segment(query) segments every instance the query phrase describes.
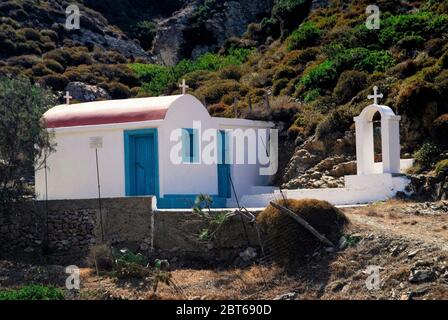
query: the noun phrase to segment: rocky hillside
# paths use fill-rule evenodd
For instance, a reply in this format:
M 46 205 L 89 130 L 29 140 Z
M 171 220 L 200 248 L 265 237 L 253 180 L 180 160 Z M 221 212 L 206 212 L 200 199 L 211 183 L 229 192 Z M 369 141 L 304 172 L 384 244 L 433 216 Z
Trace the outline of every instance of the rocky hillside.
M 446 182 L 447 164 L 448 104 L 445 98 L 448 92 L 448 1 L 421 0 L 417 1 L 380 0 L 376 2 L 381 12 L 380 30 L 371 30 L 366 27 L 368 1 L 267 0 L 255 1 L 180 0 L 160 2 L 139 0 L 77 1 L 81 11 L 81 29 L 69 31 L 63 27 L 68 1 L 60 0 L 44 1 L 10 0 L 0 2 L 0 75 L 24 76 L 51 88 L 59 94 L 67 89 L 80 101 L 177 93 L 179 80 L 185 78 L 193 94 L 206 104 L 213 115 L 233 117 L 235 100 L 240 117 L 275 120 L 281 130 L 281 167 L 276 183 L 289 188 L 304 187 L 336 187 L 343 184 L 343 175 L 354 173 L 354 130 L 352 118 L 370 102 L 366 98 L 376 85 L 385 96 L 381 102 L 390 106 L 401 116 L 402 155 L 406 157 L 415 156 L 417 160 L 413 173 L 431 172 L 443 189 L 448 187 Z M 379 128 L 375 125 L 376 160 L 381 160 Z
M 112 98 L 127 98 L 132 96 L 154 94 L 138 88 L 143 84 L 133 71 L 128 68 L 128 64 L 135 62 L 146 63 L 155 62 L 172 65 L 184 59 L 195 58 L 208 51 L 215 51 L 222 47 L 229 37 L 242 35 L 249 24 L 269 15 L 273 4 L 273 0 L 251 1 L 179 0 L 168 1 L 120 0 L 97 1 L 89 0 L 72 1 L 58 0 L 45 1 L 23 0 L 11 0 L 0 2 L 0 76 L 24 76 L 58 91 L 64 91 L 70 82 L 83 83 L 75 86 L 77 91 L 85 91 L 87 85 L 95 85 L 107 90 Z M 64 27 L 66 19 L 66 8 L 71 4 L 77 4 L 81 13 L 79 30 L 68 30 Z M 96 95 L 97 88 L 91 88 L 85 95 L 76 96 L 77 100 L 86 101 L 89 97 L 104 98 L 110 95 Z M 165 83 L 162 92 L 169 87 Z

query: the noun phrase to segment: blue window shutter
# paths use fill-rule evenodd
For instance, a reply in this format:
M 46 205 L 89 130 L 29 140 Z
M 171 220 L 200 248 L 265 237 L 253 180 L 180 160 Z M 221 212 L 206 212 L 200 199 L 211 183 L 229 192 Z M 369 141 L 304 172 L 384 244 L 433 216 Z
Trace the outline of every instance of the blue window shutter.
M 191 134 L 193 149 L 193 153 L 191 158 L 193 163 L 199 163 L 199 136 L 198 129 L 193 129 Z
M 197 129 L 193 129 L 189 128 L 187 129 L 183 128 L 182 131 L 182 158 L 184 163 L 199 163 L 199 134 Z
M 189 147 L 189 134 L 188 129 L 182 129 L 182 159 L 183 163 L 188 163 L 190 162 Z

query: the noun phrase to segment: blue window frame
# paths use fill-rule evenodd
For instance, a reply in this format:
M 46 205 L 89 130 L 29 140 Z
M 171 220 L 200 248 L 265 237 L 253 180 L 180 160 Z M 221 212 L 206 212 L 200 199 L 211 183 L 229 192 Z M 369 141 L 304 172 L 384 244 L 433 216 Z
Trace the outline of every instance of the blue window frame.
M 182 155 L 183 163 L 199 163 L 199 138 L 198 129 L 184 128 L 182 131 Z

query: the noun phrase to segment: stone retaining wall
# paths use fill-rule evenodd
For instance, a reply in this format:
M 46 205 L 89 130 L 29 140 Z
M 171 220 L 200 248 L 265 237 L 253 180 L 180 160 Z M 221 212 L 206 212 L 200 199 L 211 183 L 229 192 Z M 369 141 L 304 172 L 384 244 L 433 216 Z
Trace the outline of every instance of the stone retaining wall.
M 151 231 L 151 198 L 136 198 L 102 199 L 102 209 L 100 213 L 98 200 L 74 200 L 40 201 L 27 202 L 16 206 L 7 213 L 0 213 L 0 257 L 7 258 L 15 258 L 27 260 L 49 260 L 56 263 L 75 262 L 87 255 L 91 245 L 100 242 L 104 233 L 104 240 L 109 242 L 122 243 L 137 241 L 142 241 L 150 237 Z M 102 233 L 101 220 L 104 228 Z M 45 236 L 48 229 L 48 237 Z
M 150 196 L 130 198 L 102 199 L 102 209 L 100 213 L 98 200 L 78 200 L 36 201 L 19 204 L 7 214 L 0 212 L 0 258 L 17 259 L 33 262 L 69 264 L 82 265 L 88 255 L 91 246 L 100 242 L 103 237 L 105 242 L 120 248 L 124 247 L 150 255 L 165 258 L 196 260 L 203 262 L 232 261 L 238 258 L 240 252 L 250 246 L 258 246 L 256 229 L 247 223 L 243 224 L 239 217 L 232 218 L 222 227 L 216 240 L 210 243 L 199 241 L 198 235 L 205 226 L 204 221 L 191 212 L 152 211 Z M 48 229 L 48 237 L 45 236 Z

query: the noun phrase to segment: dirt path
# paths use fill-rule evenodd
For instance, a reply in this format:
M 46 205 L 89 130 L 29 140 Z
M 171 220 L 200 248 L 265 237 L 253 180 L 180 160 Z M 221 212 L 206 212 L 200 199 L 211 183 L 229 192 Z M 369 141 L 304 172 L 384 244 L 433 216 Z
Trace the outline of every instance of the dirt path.
M 396 201 L 391 201 L 384 203 L 371 206 L 354 208 L 347 208 L 343 210 L 353 223 L 363 228 L 370 228 L 378 232 L 395 235 L 411 240 L 419 242 L 420 241 L 433 245 L 443 250 L 448 251 L 448 213 L 440 209 L 445 207 L 448 212 L 448 204 L 442 203 L 434 207 L 434 211 L 430 206 L 426 209 L 427 204 L 416 204 L 410 205 L 407 203 Z

